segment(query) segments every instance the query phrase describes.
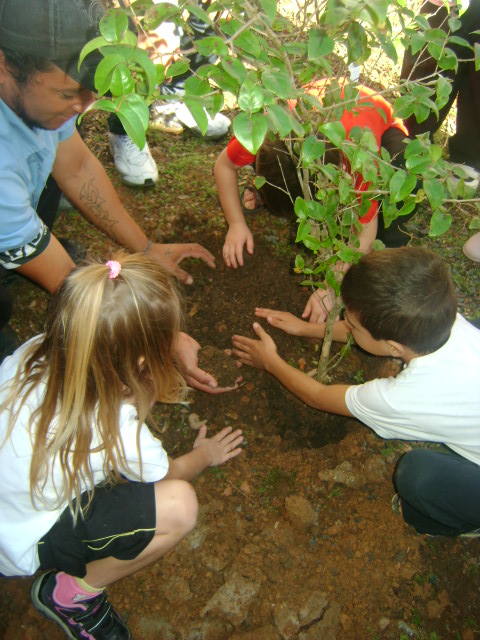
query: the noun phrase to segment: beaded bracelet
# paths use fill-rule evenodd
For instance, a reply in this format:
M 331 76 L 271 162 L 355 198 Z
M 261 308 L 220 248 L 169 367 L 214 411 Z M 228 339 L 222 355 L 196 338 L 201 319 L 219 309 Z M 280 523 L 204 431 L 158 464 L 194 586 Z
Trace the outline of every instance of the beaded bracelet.
M 150 240 L 148 240 L 148 243 L 146 248 L 143 252 L 143 254 L 145 254 L 149 251 L 152 246 L 152 241 Z

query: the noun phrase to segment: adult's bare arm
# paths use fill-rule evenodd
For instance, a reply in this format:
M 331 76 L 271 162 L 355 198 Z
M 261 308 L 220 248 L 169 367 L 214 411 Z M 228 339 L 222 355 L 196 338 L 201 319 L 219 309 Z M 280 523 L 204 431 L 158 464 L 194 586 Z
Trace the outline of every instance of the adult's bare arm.
M 144 252 L 150 243 L 145 233 L 125 209 L 103 167 L 84 143 L 79 134 L 75 132 L 72 137 L 59 144 L 52 173 L 59 187 L 84 216 L 117 243 L 133 252 Z M 170 270 L 175 276 L 189 284 L 193 281 L 190 275 L 178 266 L 181 261 L 188 257 L 200 258 L 211 267 L 215 266 L 214 256 L 200 244 L 164 244 L 154 243 L 148 250 L 149 255 Z

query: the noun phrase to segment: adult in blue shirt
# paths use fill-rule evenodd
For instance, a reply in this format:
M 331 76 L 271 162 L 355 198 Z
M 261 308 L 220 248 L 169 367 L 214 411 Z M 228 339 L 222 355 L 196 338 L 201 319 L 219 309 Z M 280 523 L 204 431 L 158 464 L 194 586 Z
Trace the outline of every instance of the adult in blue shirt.
M 75 265 L 50 228 L 55 216 L 44 188 L 50 175 L 64 194 L 87 219 L 116 242 L 132 252 L 145 252 L 189 285 L 192 277 L 178 266 L 187 257 L 200 258 L 212 267 L 216 266 L 212 254 L 198 244 L 166 244 L 152 243 L 122 205 L 103 167 L 85 144 L 75 128 L 75 120 L 93 100 L 93 77 L 98 60 L 90 55 L 78 70 L 78 57 L 83 46 L 96 35 L 103 7 L 99 0 L 73 0 L 67 3 L 61 0 L 0 0 L 0 266 L 7 270 L 14 269 L 50 292 L 55 292 Z M 181 370 L 189 384 L 205 391 L 219 391 L 212 376 L 198 368 L 197 357 L 199 345 L 190 337 L 182 333 L 177 348 L 177 357 Z M 44 210 L 39 215 L 39 202 Z

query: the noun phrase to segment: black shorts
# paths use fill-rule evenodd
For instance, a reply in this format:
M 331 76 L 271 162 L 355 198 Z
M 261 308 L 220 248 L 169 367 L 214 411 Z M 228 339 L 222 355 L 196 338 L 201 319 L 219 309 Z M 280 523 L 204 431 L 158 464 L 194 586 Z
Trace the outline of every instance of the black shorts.
M 154 537 L 156 526 L 156 516 L 154 483 L 145 483 L 128 481 L 114 486 L 104 485 L 95 488 L 93 498 L 83 518 L 80 514 L 75 524 L 69 507 L 65 510 L 55 524 L 39 542 L 37 546 L 41 569 L 57 569 L 79 578 L 86 576 L 86 565 L 90 562 L 108 557 L 112 557 L 122 560 L 135 559 Z M 88 497 L 84 493 L 81 504 L 86 504 Z

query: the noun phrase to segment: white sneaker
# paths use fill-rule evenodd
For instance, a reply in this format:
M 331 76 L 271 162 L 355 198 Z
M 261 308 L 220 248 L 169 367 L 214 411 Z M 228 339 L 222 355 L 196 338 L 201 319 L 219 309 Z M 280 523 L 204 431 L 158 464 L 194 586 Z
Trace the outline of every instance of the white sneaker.
M 194 134 L 202 137 L 206 139 L 216 140 L 225 136 L 230 128 L 231 122 L 229 118 L 221 113 L 217 113 L 213 119 L 210 116 L 205 110 L 207 116 L 208 124 L 206 133 L 203 135 L 195 120 L 189 110 L 184 103 L 180 103 L 176 111 L 176 116 L 180 123 L 189 129 Z
M 464 254 L 471 260 L 475 262 L 480 263 L 480 232 L 470 237 L 464 245 L 463 250 Z
M 176 115 L 176 110 L 181 103 L 177 102 L 163 104 L 159 102 L 157 102 L 152 105 L 150 116 L 150 127 L 165 133 L 169 133 L 177 135 L 183 133 L 184 128 L 177 118 Z
M 452 166 L 460 169 L 461 177 L 464 181 L 465 186 L 476 189 L 478 188 L 480 181 L 480 173 L 474 168 L 466 164 L 452 163 Z M 452 177 L 456 183 L 460 182 L 460 177 L 456 175 Z
M 158 170 L 155 162 L 151 154 L 147 142 L 141 151 L 128 135 L 115 134 L 108 131 L 109 147 L 114 160 L 115 167 L 120 174 L 124 182 L 131 186 L 151 186 L 158 181 Z
M 151 126 L 162 131 L 175 134 L 180 133 L 186 128 L 195 135 L 202 137 L 206 139 L 215 140 L 221 138 L 227 134 L 231 124 L 230 118 L 218 112 L 213 119 L 209 115 L 205 110 L 208 122 L 207 130 L 204 136 L 186 105 L 180 101 L 163 103 L 155 103 L 151 111 Z

